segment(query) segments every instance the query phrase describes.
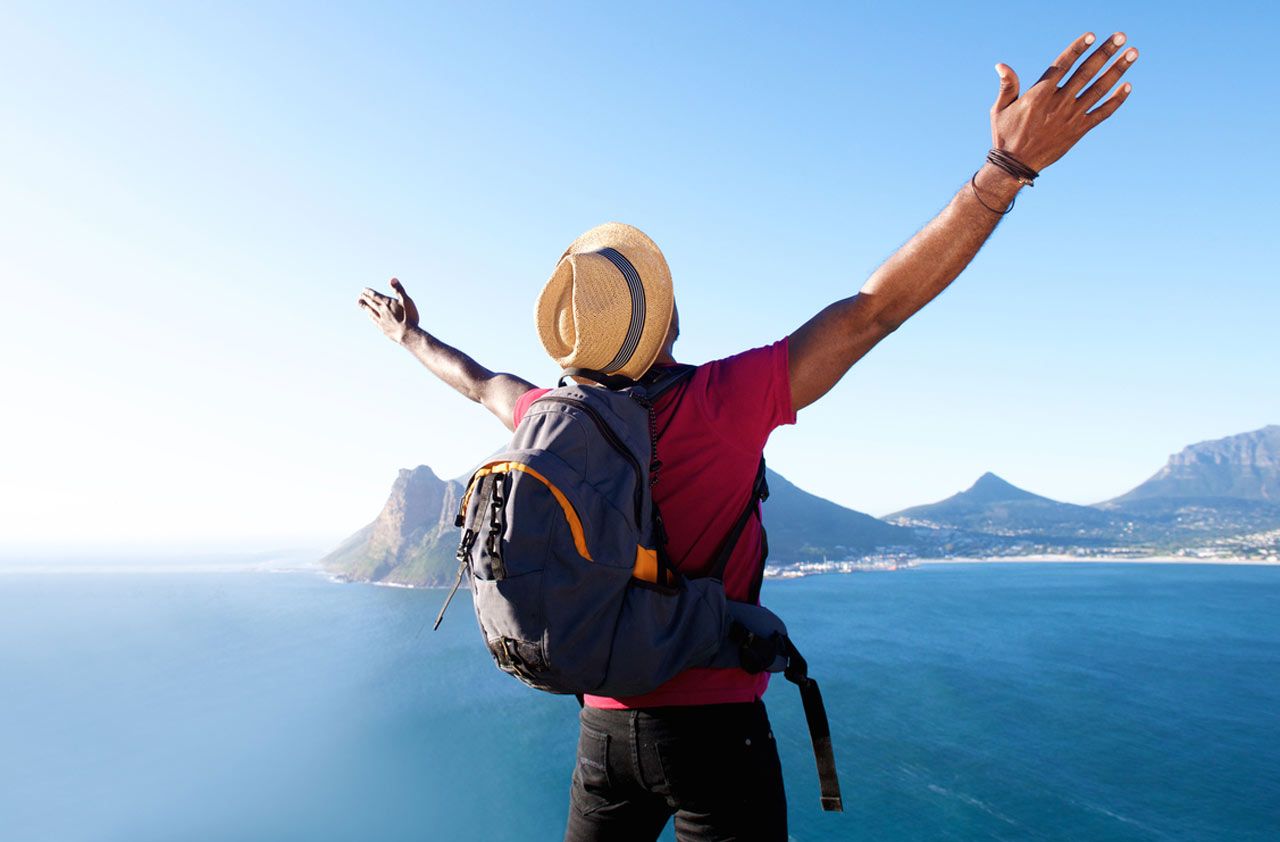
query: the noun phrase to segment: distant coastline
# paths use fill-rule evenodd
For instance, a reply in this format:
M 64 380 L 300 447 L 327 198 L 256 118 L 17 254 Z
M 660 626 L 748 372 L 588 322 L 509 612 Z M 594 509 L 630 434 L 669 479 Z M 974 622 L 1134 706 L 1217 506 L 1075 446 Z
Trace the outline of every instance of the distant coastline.
M 1081 556 L 1065 554 L 1032 554 L 1023 556 L 928 558 L 913 559 L 912 564 L 919 565 L 968 564 L 973 563 L 994 564 L 1017 563 L 1098 563 L 1123 564 L 1228 565 L 1274 566 L 1280 568 L 1280 558 L 1216 557 L 1203 557 L 1168 555 L 1160 555 L 1140 557 L 1120 556 Z
M 766 569 L 766 579 L 789 579 L 820 575 L 894 571 L 929 565 L 1053 563 L 1180 565 L 1239 565 L 1280 567 L 1280 558 L 1272 557 L 1161 555 L 1140 556 L 1134 555 L 1097 555 L 1049 554 L 1035 554 L 994 556 L 963 556 L 924 558 L 899 556 L 882 556 L 834 561 L 829 560 L 773 565 Z
M 766 472 L 771 494 L 763 516 L 768 531 L 771 563 L 764 576 L 781 580 L 823 574 L 896 570 L 926 564 L 999 563 L 1095 563 L 1254 565 L 1280 564 L 1280 424 L 1191 445 L 1172 455 L 1164 467 L 1128 492 L 1093 505 L 1077 505 L 1048 498 L 1016 486 L 990 471 L 983 474 L 968 488 L 938 502 L 915 506 L 877 518 L 807 492 L 773 470 Z M 426 465 L 400 471 L 379 514 L 318 561 L 322 568 L 346 580 L 421 586 L 451 586 L 457 574 L 455 518 L 467 479 L 442 480 Z
M 1085 556 L 1065 554 L 1030 554 L 1017 556 L 873 559 L 858 559 L 771 565 L 766 569 L 766 577 L 772 579 L 790 579 L 821 575 L 893 571 L 929 565 L 1056 563 L 1089 564 L 1205 565 L 1280 567 L 1280 558 L 1238 557 L 1201 557 L 1172 555 L 1136 556 Z M 0 561 L 0 575 L 146 575 L 150 574 L 313 573 L 339 584 L 361 584 L 402 589 L 447 589 L 448 585 L 427 585 L 367 580 L 328 573 L 318 566 L 283 559 L 277 562 L 233 563 L 182 563 L 81 562 L 77 563 L 40 561 L 22 562 Z
M 28 561 L 0 560 L 0 576 L 37 574 L 56 575 L 138 575 L 182 573 L 187 574 L 215 574 L 319 572 L 319 567 L 313 562 L 300 562 L 287 558 L 245 562 L 129 561 L 66 561 L 41 559 Z

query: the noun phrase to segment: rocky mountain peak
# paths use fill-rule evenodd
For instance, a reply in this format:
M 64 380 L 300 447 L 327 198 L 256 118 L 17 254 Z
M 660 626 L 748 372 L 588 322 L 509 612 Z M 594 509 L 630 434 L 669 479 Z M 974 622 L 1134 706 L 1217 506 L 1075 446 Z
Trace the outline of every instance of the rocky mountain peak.
M 1280 425 L 1270 425 L 1253 431 L 1190 445 L 1172 456 L 1163 468 L 1142 484 L 1113 501 L 1117 503 L 1159 497 L 1175 497 L 1232 498 L 1280 503 Z
M 1007 501 L 1037 499 L 1037 495 L 1017 487 L 992 472 L 988 471 L 981 476 L 969 489 L 957 495 L 973 502 L 1000 502 Z

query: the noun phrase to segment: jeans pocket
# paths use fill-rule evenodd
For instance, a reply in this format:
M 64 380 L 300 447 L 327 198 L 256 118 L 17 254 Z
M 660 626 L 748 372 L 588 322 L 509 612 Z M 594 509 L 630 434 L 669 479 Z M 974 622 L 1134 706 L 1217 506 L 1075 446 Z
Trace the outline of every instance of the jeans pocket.
M 611 783 L 608 768 L 610 737 L 607 733 L 596 731 L 582 723 L 577 750 L 577 760 L 573 774 L 571 803 L 582 815 L 590 815 L 611 804 Z
M 657 742 L 656 746 L 669 796 L 674 804 L 682 808 L 696 811 L 719 812 L 731 808 L 748 813 L 775 799 L 781 788 L 781 770 L 775 741 L 762 705 L 748 709 L 734 707 L 732 712 L 707 727 L 683 731 Z
M 731 785 L 725 779 L 730 770 L 736 770 L 742 758 L 734 745 L 718 735 L 694 737 L 681 735 L 656 741 L 655 747 L 661 766 L 667 796 L 674 807 L 696 811 L 709 809 L 721 798 L 726 786 Z

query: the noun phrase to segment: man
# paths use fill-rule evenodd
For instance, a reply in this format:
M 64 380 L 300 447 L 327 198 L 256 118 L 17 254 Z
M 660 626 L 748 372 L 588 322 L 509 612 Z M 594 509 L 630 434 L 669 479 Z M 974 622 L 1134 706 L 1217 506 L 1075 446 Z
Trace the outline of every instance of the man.
M 1088 32 L 1075 40 L 1023 96 L 1013 69 L 998 63 L 999 92 L 991 113 L 993 151 L 945 209 L 873 273 L 857 294 L 826 307 L 792 334 L 773 344 L 705 364 L 657 402 L 658 455 L 664 467 L 652 494 L 666 520 L 671 558 L 686 576 L 705 574 L 723 537 L 746 503 L 759 459 L 770 432 L 825 395 L 860 358 L 949 285 L 977 253 L 1022 188 L 1122 105 L 1131 88 L 1116 84 L 1138 55 L 1130 48 L 1106 67 L 1126 42 L 1121 32 L 1103 41 L 1070 76 L 1068 72 L 1096 39 Z M 768 678 L 735 669 L 691 669 L 644 696 L 620 699 L 585 697 L 566 840 L 655 839 L 673 815 L 680 840 L 786 840 L 786 806 L 778 757 L 761 696 Z M 563 255 L 535 308 L 540 339 L 561 367 L 598 368 L 637 379 L 653 366 L 673 365 L 679 322 L 665 261 L 654 242 L 632 227 L 611 223 L 584 233 Z M 547 392 L 512 374 L 494 373 L 418 328 L 418 310 L 398 280 L 392 279 L 396 300 L 366 288 L 358 302 L 387 336 L 409 349 L 428 369 L 514 429 L 532 402 Z M 738 542 L 723 577 L 729 599 L 757 600 L 763 529 L 753 517 Z

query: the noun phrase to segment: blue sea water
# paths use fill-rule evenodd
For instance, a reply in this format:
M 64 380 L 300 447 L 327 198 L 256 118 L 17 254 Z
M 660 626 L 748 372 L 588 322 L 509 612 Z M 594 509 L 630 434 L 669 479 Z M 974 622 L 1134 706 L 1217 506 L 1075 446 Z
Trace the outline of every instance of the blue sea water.
M 456 602 L 439 633 L 428 628 L 444 593 L 334 584 L 309 573 L 0 574 L 0 840 L 272 840 L 556 840 L 563 828 L 576 731 L 576 701 L 531 692 L 490 666 L 465 598 Z M 765 600 L 787 618 L 824 687 L 846 799 L 845 814 L 822 814 L 799 699 L 791 686 L 776 680 L 767 696 L 788 783 L 791 831 L 795 840 L 1272 840 L 1280 838 L 1280 569 L 1259 567 L 1019 564 L 926 566 L 912 570 L 767 582 Z

